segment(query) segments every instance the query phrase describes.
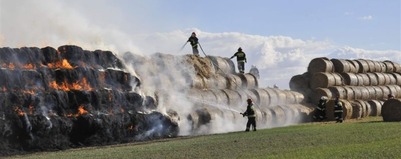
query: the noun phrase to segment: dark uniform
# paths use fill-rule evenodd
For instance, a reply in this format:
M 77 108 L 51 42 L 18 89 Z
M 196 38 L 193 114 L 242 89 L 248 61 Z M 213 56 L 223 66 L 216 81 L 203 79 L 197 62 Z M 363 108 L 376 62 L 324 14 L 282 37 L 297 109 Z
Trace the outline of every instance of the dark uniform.
M 251 126 L 253 127 L 253 131 L 256 131 L 256 116 L 255 111 L 252 100 L 250 99 L 248 99 L 247 102 L 248 103 L 246 111 L 243 113 L 241 114 L 245 117 L 246 116 L 248 117 L 248 121 L 246 125 L 246 130 L 244 131 L 249 131 Z
M 247 62 L 246 55 L 242 50 L 241 46 L 239 49 L 238 47 L 238 51 L 229 59 L 231 59 L 235 57 L 237 58 L 237 63 L 238 69 L 240 73 L 244 73 L 245 67 L 245 63 Z
M 193 54 L 199 56 L 198 45 L 199 41 L 198 43 L 198 38 L 196 36 L 195 32 L 193 32 L 187 41 L 188 43 L 189 41 L 192 47 L 193 53 Z
M 326 109 L 327 97 L 322 96 L 315 110 L 315 113 L 313 117 L 315 121 L 321 121 L 326 119 Z
M 259 71 L 256 66 L 253 65 L 250 70 L 249 73 L 253 75 L 257 78 L 259 79 L 260 78 L 259 73 Z
M 335 99 L 334 112 L 334 116 L 337 123 L 339 122 L 340 123 L 344 122 L 343 121 L 343 107 L 341 103 L 338 98 Z

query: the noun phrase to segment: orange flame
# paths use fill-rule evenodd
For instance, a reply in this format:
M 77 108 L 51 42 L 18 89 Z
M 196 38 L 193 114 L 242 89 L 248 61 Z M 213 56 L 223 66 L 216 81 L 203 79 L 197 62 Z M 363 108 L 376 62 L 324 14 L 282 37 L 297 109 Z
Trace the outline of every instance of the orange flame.
M 53 88 L 54 89 L 62 90 L 66 91 L 75 90 L 93 90 L 93 88 L 88 83 L 86 78 L 84 78 L 80 81 L 78 81 L 71 84 L 68 84 L 66 80 L 60 84 L 56 84 L 58 83 L 55 81 L 49 82 L 49 87 Z
M 80 115 L 84 115 L 90 113 L 88 111 L 84 109 L 84 106 L 79 106 L 78 110 L 78 114 L 77 112 L 76 117 Z
M 16 111 L 19 116 L 24 116 L 25 114 L 25 113 L 21 108 L 17 106 L 14 110 L 15 111 Z
M 35 65 L 31 64 L 26 64 L 22 66 L 22 68 L 27 69 L 35 69 Z
M 31 105 L 29 105 L 28 109 L 29 107 L 29 114 L 32 115 L 34 111 L 34 107 Z
M 49 68 L 59 68 L 70 69 L 74 69 L 74 67 L 72 67 L 68 61 L 69 60 L 63 59 L 60 61 L 58 61 L 54 63 L 49 63 L 47 64 Z
M 10 64 L 3 64 L 2 67 L 4 68 L 8 68 L 12 70 L 16 67 L 15 66 L 13 63 L 8 63 Z

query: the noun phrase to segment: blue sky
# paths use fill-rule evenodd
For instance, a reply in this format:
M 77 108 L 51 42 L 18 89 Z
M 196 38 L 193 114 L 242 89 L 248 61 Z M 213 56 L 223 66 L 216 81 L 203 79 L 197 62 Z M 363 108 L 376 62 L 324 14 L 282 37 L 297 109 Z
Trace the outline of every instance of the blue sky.
M 247 70 L 252 65 L 256 65 L 263 73 L 260 84 L 270 86 L 276 84 L 283 88 L 288 88 L 289 79 L 294 75 L 304 73 L 310 60 L 316 57 L 320 57 L 356 59 L 361 58 L 380 60 L 392 60 L 401 64 L 401 2 L 397 0 L 301 0 L 258 0 L 240 1 L 218 0 L 189 1 L 177 0 L 77 0 L 38 0 L 34 1 L 20 0 L 0 0 L 0 46 L 14 47 L 31 46 L 43 47 L 48 46 L 57 47 L 61 45 L 70 44 L 78 45 L 88 50 L 101 49 L 110 50 L 119 55 L 128 51 L 139 54 L 148 55 L 158 52 L 180 55 L 191 53 L 190 47 L 179 50 L 193 30 L 198 33 L 198 37 L 206 54 L 225 57 L 231 57 L 238 47 L 242 47 L 248 56 Z

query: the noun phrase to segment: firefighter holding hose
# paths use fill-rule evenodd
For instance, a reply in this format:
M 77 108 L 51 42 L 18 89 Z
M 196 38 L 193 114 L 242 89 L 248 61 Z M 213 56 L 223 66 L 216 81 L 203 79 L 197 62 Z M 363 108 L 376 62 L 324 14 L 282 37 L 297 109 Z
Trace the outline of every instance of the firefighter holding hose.
M 249 131 L 251 126 L 253 127 L 253 131 L 256 131 L 256 116 L 255 111 L 252 100 L 251 99 L 247 99 L 247 105 L 248 103 L 246 111 L 244 113 L 240 113 L 244 116 L 243 117 L 247 116 L 248 117 L 248 121 L 246 125 L 246 130 L 244 131 Z

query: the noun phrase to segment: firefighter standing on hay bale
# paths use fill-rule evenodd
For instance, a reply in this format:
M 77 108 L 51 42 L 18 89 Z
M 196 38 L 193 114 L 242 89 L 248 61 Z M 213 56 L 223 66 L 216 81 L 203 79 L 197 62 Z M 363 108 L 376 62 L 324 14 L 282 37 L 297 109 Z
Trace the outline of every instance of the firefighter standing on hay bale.
M 196 38 L 196 34 L 194 31 L 188 39 L 187 42 L 190 42 L 191 46 L 192 46 L 193 54 L 197 56 L 199 56 L 198 44 L 199 44 L 197 36 Z
M 251 99 L 247 99 L 247 103 L 248 103 L 246 111 L 244 113 L 240 113 L 244 116 L 243 117 L 247 116 L 248 117 L 248 121 L 246 125 L 246 130 L 244 131 L 249 131 L 251 126 L 253 127 L 253 131 L 256 131 L 256 115 L 252 100 Z
M 315 110 L 315 113 L 313 117 L 315 121 L 322 121 L 326 119 L 326 107 L 327 99 L 329 99 L 325 96 L 322 96 L 320 99 L 318 104 Z
M 242 49 L 243 48 L 239 47 L 237 52 L 229 59 L 231 59 L 235 57 L 237 58 L 237 63 L 238 69 L 240 73 L 244 73 L 245 67 L 245 63 L 247 62 L 246 55 L 242 50 Z
M 334 102 L 335 106 L 334 104 L 334 116 L 337 124 L 338 123 L 342 123 L 343 121 L 343 108 L 342 104 L 339 100 L 339 97 L 337 96 Z

